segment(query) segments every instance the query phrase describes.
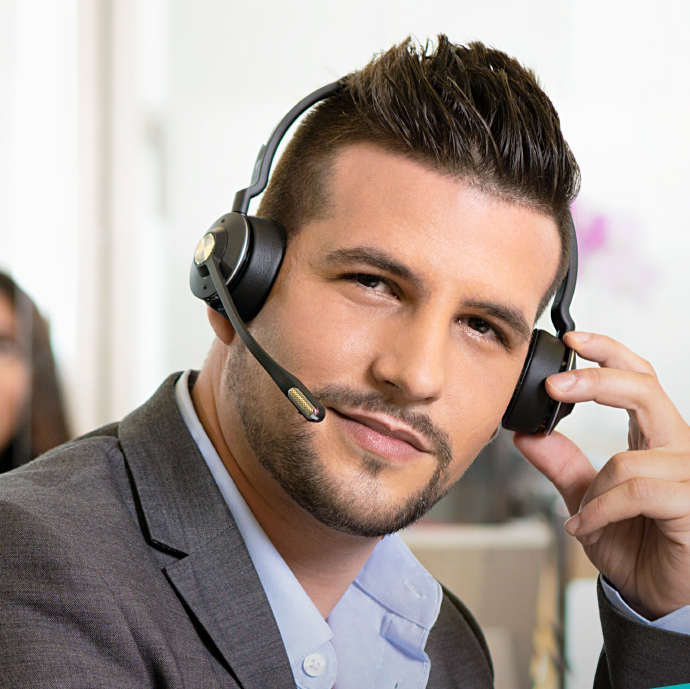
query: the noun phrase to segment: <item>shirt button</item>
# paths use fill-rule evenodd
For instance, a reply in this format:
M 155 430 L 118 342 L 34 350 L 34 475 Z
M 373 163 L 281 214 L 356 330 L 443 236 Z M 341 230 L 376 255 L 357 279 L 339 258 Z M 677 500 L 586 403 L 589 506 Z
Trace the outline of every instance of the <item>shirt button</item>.
M 326 661 L 320 654 L 312 654 L 307 656 L 303 662 L 303 668 L 306 673 L 307 674 L 312 677 L 320 676 L 326 670 Z

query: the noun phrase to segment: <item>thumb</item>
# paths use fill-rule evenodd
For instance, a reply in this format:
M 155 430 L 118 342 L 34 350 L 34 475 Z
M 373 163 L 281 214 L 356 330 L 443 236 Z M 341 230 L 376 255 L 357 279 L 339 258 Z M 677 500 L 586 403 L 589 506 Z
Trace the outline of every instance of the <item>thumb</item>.
M 571 516 L 578 512 L 582 501 L 591 483 L 597 475 L 597 471 L 576 444 L 558 432 L 554 432 L 550 436 L 515 433 L 513 437 L 513 443 L 528 461 L 552 482 L 563 498 Z

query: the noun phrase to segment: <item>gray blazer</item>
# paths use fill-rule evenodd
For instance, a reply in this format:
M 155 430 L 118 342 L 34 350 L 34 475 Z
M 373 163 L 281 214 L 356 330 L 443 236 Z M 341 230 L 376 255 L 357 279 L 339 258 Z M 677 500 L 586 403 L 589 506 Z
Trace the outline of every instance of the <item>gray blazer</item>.
M 104 428 L 57 449 L 30 464 L 0 478 L 0 686 L 4 689 L 55 687 L 142 687 L 275 689 L 295 686 L 280 634 L 256 572 L 233 519 L 179 413 L 172 389 L 177 376 L 170 376 L 150 401 L 118 423 Z M 602 604 L 606 646 L 596 688 L 636 689 L 689 680 L 690 642 L 677 634 L 645 630 L 625 620 L 605 600 Z M 492 685 L 492 671 L 484 639 L 474 619 L 457 599 L 446 592 L 437 623 L 431 631 L 426 648 L 432 663 L 428 689 L 489 689 Z
M 226 504 L 181 417 L 174 396 L 175 375 L 170 377 L 148 403 L 117 423 L 61 447 L 30 464 L 0 478 L 0 685 L 1 689 L 53 687 L 142 687 L 275 689 L 295 686 L 280 634 L 251 559 Z M 457 599 L 447 595 L 426 647 L 433 663 L 429 688 L 492 687 L 491 668 L 484 640 L 474 620 Z

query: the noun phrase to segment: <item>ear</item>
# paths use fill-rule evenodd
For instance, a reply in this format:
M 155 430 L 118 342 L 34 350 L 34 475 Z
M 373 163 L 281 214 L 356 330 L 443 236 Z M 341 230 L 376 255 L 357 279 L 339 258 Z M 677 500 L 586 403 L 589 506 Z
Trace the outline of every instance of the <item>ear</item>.
M 216 336 L 221 342 L 227 346 L 230 346 L 236 334 L 236 332 L 229 320 L 224 317 L 211 308 L 207 306 L 207 315 L 211 326 Z

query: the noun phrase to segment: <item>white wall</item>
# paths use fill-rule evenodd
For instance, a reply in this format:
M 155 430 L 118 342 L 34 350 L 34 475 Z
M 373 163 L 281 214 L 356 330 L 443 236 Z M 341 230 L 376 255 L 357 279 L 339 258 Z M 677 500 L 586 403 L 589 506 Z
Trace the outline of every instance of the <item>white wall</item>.
M 76 268 L 79 256 L 79 181 L 77 61 L 77 3 L 73 0 L 21 0 L 0 0 L 0 267 L 11 271 L 51 317 L 53 340 L 67 378 L 76 381 L 80 375 L 78 362 L 77 275 Z

